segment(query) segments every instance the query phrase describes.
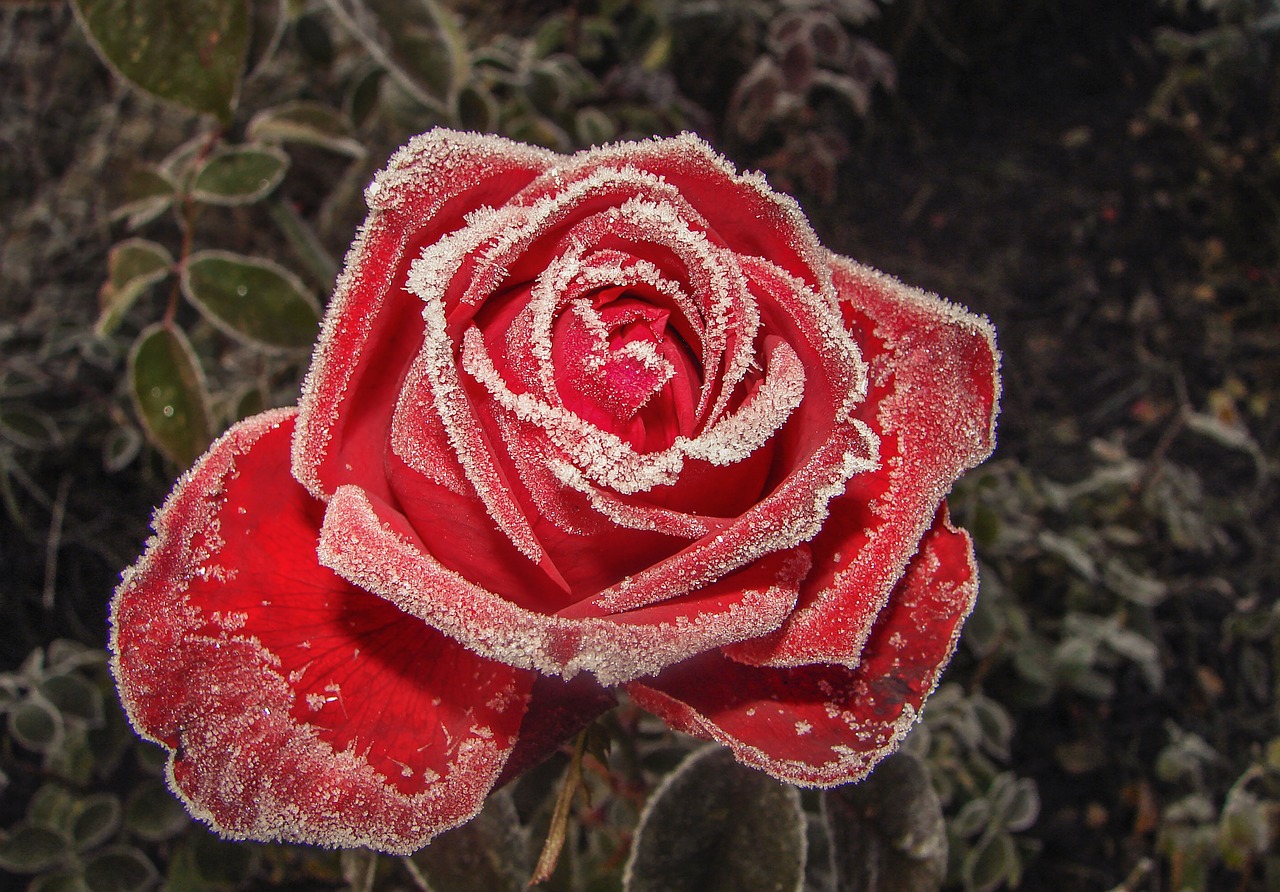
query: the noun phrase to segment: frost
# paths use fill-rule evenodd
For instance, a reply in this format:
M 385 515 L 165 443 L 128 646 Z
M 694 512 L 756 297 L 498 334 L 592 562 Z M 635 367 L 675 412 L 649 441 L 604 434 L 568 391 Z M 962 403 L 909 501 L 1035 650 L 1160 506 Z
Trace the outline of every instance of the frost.
M 127 714 L 140 734 L 169 748 L 168 782 L 194 815 L 229 837 L 307 842 L 336 847 L 368 846 L 402 854 L 416 850 L 435 835 L 472 817 L 480 808 L 514 742 L 506 733 L 495 734 L 490 719 L 516 727 L 523 710 L 514 672 L 497 666 L 492 687 L 514 711 L 490 714 L 485 724 L 494 740 L 465 736 L 466 728 L 479 725 L 440 715 L 465 732 L 452 754 L 430 749 L 432 765 L 412 784 L 399 767 L 391 778 L 374 767 L 371 751 L 384 743 L 360 724 L 337 728 L 351 740 L 336 747 L 324 736 L 331 733 L 330 703 L 351 699 L 351 685 L 333 680 L 319 690 L 303 689 L 308 667 L 292 665 L 288 649 L 268 645 L 283 632 L 249 612 L 226 608 L 226 604 L 260 603 L 253 587 L 222 590 L 226 581 L 190 586 L 202 561 L 230 558 L 228 544 L 207 534 L 233 498 L 254 513 L 277 510 L 280 506 L 246 498 L 243 489 L 262 482 L 261 439 L 274 433 L 270 463 L 287 454 L 288 441 L 275 431 L 292 420 L 293 412 L 273 411 L 238 424 L 225 434 L 184 478 L 155 519 L 156 535 L 116 592 L 112 608 L 112 666 Z M 313 609 L 320 611 L 325 593 L 310 586 L 333 577 L 308 563 L 305 553 L 282 555 L 282 566 L 303 574 L 277 591 L 275 611 L 298 597 L 316 597 Z M 281 548 L 302 521 L 297 514 L 275 519 Z M 489 699 L 483 676 L 474 672 L 464 676 L 480 698 Z M 294 718 L 295 700 L 314 712 L 314 721 Z M 413 754 L 385 754 L 391 763 L 410 768 Z M 383 691 L 378 714 L 399 705 Z M 460 649 L 455 659 L 492 667 Z M 365 721 L 371 716 L 362 708 L 352 721 Z M 283 510 L 298 512 L 296 500 Z
M 698 603 L 683 604 L 677 617 L 658 621 L 621 615 L 569 618 L 526 611 L 441 565 L 418 545 L 384 529 L 369 498 L 355 486 L 340 487 L 328 506 L 318 551 L 321 563 L 353 583 L 382 596 L 407 613 L 420 618 L 482 656 L 510 665 L 569 678 L 581 671 L 589 671 L 606 686 L 655 673 L 694 654 L 771 632 L 794 606 L 795 588 L 808 568 L 807 559 L 793 558 L 781 568 L 775 585 L 738 592 L 723 605 L 707 604 L 701 613 Z M 364 540 L 358 550 L 346 547 L 353 532 Z

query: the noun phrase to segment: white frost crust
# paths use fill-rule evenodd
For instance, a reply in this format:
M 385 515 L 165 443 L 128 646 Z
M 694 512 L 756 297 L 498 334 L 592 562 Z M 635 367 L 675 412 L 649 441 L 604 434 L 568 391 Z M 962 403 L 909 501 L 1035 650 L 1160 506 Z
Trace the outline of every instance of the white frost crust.
M 412 854 L 438 835 L 478 815 L 516 740 L 495 738 L 488 728 L 472 728 L 472 737 L 459 741 L 449 777 L 415 794 L 401 793 L 356 750 L 337 751 L 311 727 L 291 719 L 294 691 L 279 669 L 280 659 L 253 636 L 230 634 L 214 638 L 196 634 L 205 625 L 204 612 L 185 596 L 192 581 L 236 572 L 214 563 L 222 546 L 218 516 L 224 505 L 224 481 L 235 478 L 237 459 L 250 451 L 262 436 L 291 420 L 297 409 L 273 409 L 232 425 L 177 482 L 171 495 L 153 517 L 154 532 L 137 563 L 126 569 L 112 599 L 109 627 L 110 666 L 128 719 L 138 735 L 169 750 L 166 772 L 167 784 L 192 815 L 228 838 L 307 843 L 333 848 L 367 847 L 392 854 Z M 130 620 L 156 624 L 163 639 L 179 641 L 194 654 L 204 647 L 218 652 L 221 660 L 238 651 L 243 672 L 206 680 L 211 706 L 180 731 L 182 761 L 197 767 L 190 790 L 176 778 L 178 754 L 143 722 L 144 700 L 172 695 L 136 678 L 120 645 L 122 615 L 135 591 L 164 583 L 170 585 L 168 609 Z M 324 778 L 328 808 L 308 811 L 298 805 L 299 780 Z M 226 805 L 244 809 L 229 822 L 225 817 Z M 260 763 L 252 754 L 271 753 L 271 764 Z M 193 672 L 203 663 L 197 658 L 188 669 Z M 193 547 L 196 536 L 204 539 L 203 547 Z
M 584 608 L 614 612 L 636 609 L 695 590 L 770 554 L 785 551 L 816 537 L 829 513 L 829 501 L 843 493 L 851 476 L 879 468 L 878 440 L 865 424 L 856 420 L 839 427 L 803 468 L 796 470 L 780 488 L 742 514 L 710 540 L 697 542 L 682 552 L 611 587 L 584 604 Z
M 957 648 L 965 620 L 973 610 L 979 587 L 978 570 L 971 545 L 966 551 L 969 576 L 965 582 L 941 584 L 934 582 L 920 586 L 920 594 L 958 616 L 944 650 L 922 687 L 920 707 L 904 702 L 901 714 L 891 723 L 864 721 L 835 701 L 835 687 L 824 688 L 832 699 L 823 706 L 828 719 L 841 720 L 841 739 L 858 742 L 856 747 L 834 742 L 829 748 L 833 758 L 818 764 L 777 756 L 725 730 L 719 723 L 681 700 L 636 680 L 627 686 L 627 692 L 639 706 L 658 715 L 675 728 L 728 746 L 739 761 L 799 787 L 829 788 L 864 779 L 882 759 L 893 753 L 920 717 Z M 764 704 L 759 709 L 775 709 L 780 721 L 790 721 L 793 714 L 785 703 Z M 940 566 L 938 555 L 930 550 L 921 566 L 930 577 Z M 891 678 L 900 668 L 900 657 L 896 655 L 888 666 L 879 667 L 880 676 Z M 796 737 L 809 737 L 815 728 L 807 721 L 794 724 Z M 856 699 L 865 699 L 870 693 L 866 679 L 859 679 L 855 685 Z M 892 636 L 885 644 L 897 653 L 906 647 L 900 636 Z M 903 606 L 907 609 L 926 606 L 915 601 Z M 762 727 L 767 717 L 757 716 Z M 965 533 L 947 525 L 951 532 Z
M 729 650 L 732 657 L 752 665 L 782 667 L 805 665 L 814 660 L 812 641 L 818 637 L 831 643 L 820 659 L 856 669 L 875 618 L 883 608 L 952 485 L 964 471 L 983 462 L 993 451 L 1000 393 L 1000 355 L 995 342 L 995 329 L 987 318 L 843 256 L 830 253 L 829 263 L 863 287 L 901 302 L 903 313 L 922 314 L 927 323 L 914 325 L 897 337 L 884 316 L 872 334 L 884 341 L 886 352 L 911 355 L 912 363 L 890 363 L 880 374 L 893 376 L 893 391 L 877 405 L 878 423 L 885 434 L 897 434 L 901 451 L 888 465 L 889 486 L 872 507 L 883 517 L 908 518 L 892 527 L 872 529 L 863 550 L 835 574 L 831 585 L 797 608 L 767 650 L 753 644 Z M 938 330 L 960 331 L 984 341 L 995 360 L 991 368 L 994 404 L 990 414 L 950 381 L 938 381 L 935 369 L 945 367 L 946 357 L 937 355 Z M 942 394 L 949 386 L 955 400 L 921 418 L 919 407 L 905 402 L 918 389 Z M 925 436 L 912 443 L 908 436 L 923 424 L 933 425 L 958 446 L 946 455 L 933 451 L 937 438 Z M 873 591 L 853 590 L 851 581 L 868 565 L 875 567 L 880 586 Z M 866 622 L 853 628 L 847 621 L 849 593 L 867 603 Z
M 743 460 L 769 440 L 803 398 L 804 366 L 789 345 L 780 341 L 769 356 L 764 383 L 752 398 L 696 438 L 677 437 L 670 447 L 659 452 L 640 453 L 624 440 L 585 421 L 570 410 L 543 402 L 528 394 L 512 394 L 490 359 L 479 331 L 472 327 L 463 335 L 462 368 L 482 385 L 497 404 L 523 421 L 536 425 L 585 477 L 616 492 L 628 495 L 676 482 L 687 458 L 701 459 L 715 465 L 726 465 Z
M 510 168 L 519 163 L 532 170 L 546 169 L 562 157 L 552 152 L 497 138 L 445 130 L 435 130 L 413 138 L 395 154 L 364 192 L 371 214 L 360 228 L 347 254 L 326 312 L 310 368 L 303 382 L 291 462 L 295 478 L 316 498 L 328 498 L 319 476 L 353 375 L 386 296 L 396 283 L 389 281 L 393 268 L 371 265 L 369 255 L 376 242 L 394 241 L 398 258 L 409 235 L 398 215 L 413 198 L 425 199 L 421 219 L 430 219 L 449 201 L 481 184 L 494 167 Z M 356 293 L 372 283 L 376 286 L 364 289 L 364 299 L 358 302 Z M 337 351 L 346 345 L 350 352 L 338 357 Z
M 477 654 L 511 666 L 569 678 L 585 670 L 607 686 L 652 674 L 701 652 L 774 631 L 794 606 L 797 588 L 811 566 L 806 556 L 790 558 L 779 575 L 779 584 L 743 592 L 740 600 L 725 609 L 691 618 L 685 614 L 670 622 L 631 621 L 625 614 L 603 617 L 566 618 L 527 611 L 441 565 L 419 542 L 411 541 L 385 524 L 363 490 L 348 484 L 337 489 L 327 508 L 318 551 L 320 562 L 351 582 L 386 599 L 410 615 L 418 617 Z

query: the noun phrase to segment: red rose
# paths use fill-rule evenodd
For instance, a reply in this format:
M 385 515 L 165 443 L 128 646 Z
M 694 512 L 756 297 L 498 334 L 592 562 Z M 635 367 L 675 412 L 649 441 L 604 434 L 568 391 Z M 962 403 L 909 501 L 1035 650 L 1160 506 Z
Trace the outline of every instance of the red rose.
M 796 784 L 828 786 L 860 778 L 902 738 L 950 655 L 977 588 L 970 539 L 949 524 L 942 499 L 957 475 L 990 454 L 998 386 L 992 330 L 984 320 L 821 248 L 797 205 L 754 175 L 740 175 L 694 136 L 612 146 L 567 157 L 493 138 L 437 130 L 410 142 L 367 190 L 371 214 L 346 260 L 298 410 L 272 411 L 234 426 L 184 477 L 155 520 L 156 535 L 115 594 L 112 641 L 121 696 L 138 731 L 172 749 L 170 783 L 194 813 L 229 835 L 408 852 L 475 814 L 495 784 L 542 758 L 610 704 L 618 688 L 678 729 L 726 743 L 740 760 Z

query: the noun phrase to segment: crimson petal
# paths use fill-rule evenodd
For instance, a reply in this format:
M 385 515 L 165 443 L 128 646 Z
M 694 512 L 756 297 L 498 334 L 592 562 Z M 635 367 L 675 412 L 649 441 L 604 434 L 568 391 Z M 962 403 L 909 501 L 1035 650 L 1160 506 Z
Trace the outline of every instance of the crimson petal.
M 994 423 L 999 401 L 998 355 L 990 322 L 945 301 L 840 256 L 831 255 L 831 269 L 846 320 L 868 363 L 869 394 L 853 415 L 868 425 L 879 440 L 880 469 L 852 477 L 843 495 L 833 499 L 821 532 L 811 541 L 816 569 L 804 583 L 798 608 L 779 633 L 729 648 L 731 657 L 753 665 L 794 666 L 826 661 L 856 668 L 873 622 L 942 500 L 960 474 L 984 460 L 995 446 Z
M 409 267 L 424 246 L 435 244 L 450 231 L 464 224 L 466 215 L 481 206 L 501 204 L 552 164 L 557 155 L 527 146 L 443 129 L 412 138 L 391 160 L 365 192 L 371 213 L 350 251 L 332 297 L 304 387 L 293 457 L 294 476 L 316 497 L 325 498 L 340 485 L 355 482 L 382 498 L 388 495 L 381 462 L 396 402 L 398 382 L 412 362 L 422 342 L 421 300 L 404 289 Z
M 169 783 L 194 814 L 229 836 L 408 852 L 478 812 L 515 745 L 534 675 L 480 658 L 382 599 L 353 586 L 317 563 L 316 546 L 323 509 L 288 473 L 295 413 L 275 410 L 234 426 L 185 477 L 155 519 L 156 535 L 116 592 L 112 614 L 113 667 L 126 710 L 139 733 L 170 748 Z
M 778 778 L 804 786 L 831 786 L 861 779 L 904 737 L 954 650 L 963 620 L 971 609 L 978 585 L 969 535 L 951 526 L 943 507 L 873 627 L 857 669 L 831 663 L 782 668 L 749 666 L 711 652 L 671 668 L 654 678 L 632 682 L 625 687 L 635 702 L 679 730 L 729 745 L 741 762 L 761 769 Z

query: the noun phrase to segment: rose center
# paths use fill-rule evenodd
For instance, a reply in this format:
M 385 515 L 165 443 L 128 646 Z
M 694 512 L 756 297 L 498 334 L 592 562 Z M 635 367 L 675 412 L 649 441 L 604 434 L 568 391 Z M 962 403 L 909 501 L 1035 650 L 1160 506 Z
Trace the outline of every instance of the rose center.
M 642 451 L 665 448 L 692 420 L 694 402 L 690 374 L 696 370 L 683 340 L 670 326 L 671 311 L 616 285 L 576 300 L 558 317 L 553 336 L 556 386 L 565 407 L 593 425 L 614 433 Z

